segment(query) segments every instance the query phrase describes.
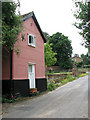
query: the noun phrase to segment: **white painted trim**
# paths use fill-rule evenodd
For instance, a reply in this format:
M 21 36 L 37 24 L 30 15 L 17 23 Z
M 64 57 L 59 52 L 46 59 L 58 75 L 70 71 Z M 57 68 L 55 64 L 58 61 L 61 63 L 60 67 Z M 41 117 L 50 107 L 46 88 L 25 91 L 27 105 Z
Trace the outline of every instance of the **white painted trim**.
M 31 34 L 28 34 L 28 45 L 33 46 L 31 47 L 35 47 L 35 36 Z M 33 37 L 34 45 L 33 43 L 29 43 L 29 36 L 32 36 Z
M 28 64 L 29 66 L 29 64 L 32 65 L 37 63 L 33 63 L 29 62 Z
M 33 63 L 28 63 L 28 73 L 29 85 L 30 88 L 35 88 L 35 64 Z M 33 66 L 32 67 L 32 72 L 29 72 L 29 65 Z

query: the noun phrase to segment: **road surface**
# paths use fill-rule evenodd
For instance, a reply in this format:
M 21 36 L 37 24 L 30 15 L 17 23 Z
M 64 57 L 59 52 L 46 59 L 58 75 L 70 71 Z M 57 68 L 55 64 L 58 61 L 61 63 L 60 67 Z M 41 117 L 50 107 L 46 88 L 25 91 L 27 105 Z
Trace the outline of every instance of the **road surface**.
M 60 87 L 53 91 L 48 93 L 41 96 L 39 96 L 33 99 L 31 99 L 27 101 L 21 102 L 23 103 L 18 103 L 14 105 L 12 105 L 7 109 L 7 113 L 3 115 L 3 118 L 88 118 L 88 76 L 87 76 L 80 78 L 72 82 L 67 83 L 67 84 Z

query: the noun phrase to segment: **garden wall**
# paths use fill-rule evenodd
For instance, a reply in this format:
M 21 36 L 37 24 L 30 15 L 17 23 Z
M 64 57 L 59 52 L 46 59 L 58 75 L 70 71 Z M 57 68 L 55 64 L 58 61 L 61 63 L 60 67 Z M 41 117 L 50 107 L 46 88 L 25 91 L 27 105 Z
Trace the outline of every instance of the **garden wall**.
M 57 73 L 53 74 L 50 74 L 46 75 L 47 80 L 51 79 L 58 80 L 59 77 L 61 77 L 61 79 L 65 79 L 67 77 L 68 73 Z M 69 73 L 70 75 L 75 77 L 79 74 L 82 74 L 86 72 L 81 71 L 83 72 L 77 72 L 76 70 L 74 71 L 73 71 Z
M 48 67 L 46 68 L 46 72 L 54 72 L 52 71 L 58 72 L 62 71 L 67 72 L 72 71 L 72 69 L 67 69 L 67 70 L 59 68 L 61 67 L 59 66 L 50 66 L 52 67 Z
M 55 74 L 50 74 L 46 75 L 47 81 L 48 79 L 52 79 L 56 80 L 60 77 L 62 78 L 60 79 L 65 79 L 67 75 L 67 73 L 57 73 Z M 72 76 L 72 73 L 69 74 Z

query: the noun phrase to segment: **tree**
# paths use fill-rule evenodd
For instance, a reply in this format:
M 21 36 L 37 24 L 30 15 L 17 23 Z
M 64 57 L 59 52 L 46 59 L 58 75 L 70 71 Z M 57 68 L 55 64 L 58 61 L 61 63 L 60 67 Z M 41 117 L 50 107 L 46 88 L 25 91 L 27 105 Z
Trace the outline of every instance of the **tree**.
M 89 48 L 90 46 L 90 2 L 87 2 L 81 1 L 79 2 L 75 2 L 76 10 L 74 11 L 74 15 L 78 21 L 73 25 L 77 26 L 75 27 L 81 30 L 80 34 L 80 36 L 81 34 L 84 39 L 84 41 L 82 45 L 86 45 L 84 46 Z
M 2 39 L 1 43 L 3 48 L 3 53 L 8 52 L 13 49 L 14 49 L 14 45 L 18 39 L 17 36 L 21 31 L 23 27 L 22 26 L 22 17 L 20 15 L 16 15 L 15 13 L 17 6 L 18 5 L 14 2 L 2 2 Z
M 46 38 L 47 42 L 50 36 L 47 32 L 43 32 L 44 36 Z
M 83 59 L 83 65 L 90 65 L 90 58 L 88 54 L 89 53 L 85 54 L 87 55 L 81 54 L 81 58 Z
M 52 51 L 52 47 L 51 46 L 53 45 L 48 43 L 48 42 L 44 45 L 45 59 L 45 63 L 46 67 L 48 67 L 54 65 L 56 63 L 57 59 L 55 56 L 57 53 L 56 53 Z
M 79 54 L 74 54 L 74 57 L 79 57 Z
M 54 50 L 52 51 L 57 53 L 56 57 L 57 59 L 57 63 L 55 64 L 61 67 L 59 68 L 68 69 L 72 67 L 72 59 L 71 61 L 72 50 L 71 41 L 67 38 L 69 37 L 65 36 L 61 33 L 57 32 L 57 33 L 52 35 L 51 37 L 50 35 L 49 42 L 49 43 L 53 43 L 52 49 L 53 48 L 52 50 Z

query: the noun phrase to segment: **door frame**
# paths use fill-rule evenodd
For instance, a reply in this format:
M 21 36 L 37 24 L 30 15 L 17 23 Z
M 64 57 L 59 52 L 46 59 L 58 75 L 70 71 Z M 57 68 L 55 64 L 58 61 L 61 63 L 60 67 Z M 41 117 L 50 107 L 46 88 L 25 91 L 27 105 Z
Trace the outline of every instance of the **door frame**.
M 36 69 L 36 63 L 33 63 L 29 62 L 28 65 L 28 74 L 29 84 L 29 88 L 30 90 L 30 85 L 29 72 L 29 65 L 34 65 L 34 75 L 36 72 L 35 73 Z M 36 87 L 36 83 L 35 82 L 35 87 Z M 35 79 L 33 80 L 35 81 Z

